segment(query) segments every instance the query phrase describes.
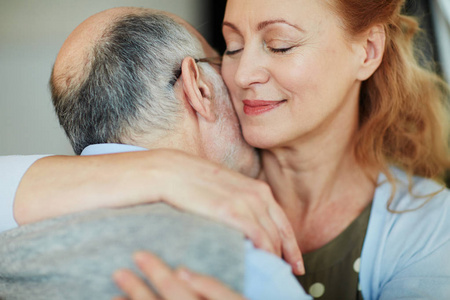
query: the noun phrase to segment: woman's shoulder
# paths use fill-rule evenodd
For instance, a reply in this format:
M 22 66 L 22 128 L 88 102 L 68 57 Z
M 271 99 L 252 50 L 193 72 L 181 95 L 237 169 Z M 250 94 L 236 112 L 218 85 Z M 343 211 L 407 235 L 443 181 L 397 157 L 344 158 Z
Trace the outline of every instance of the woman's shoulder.
M 450 199 L 450 193 L 449 189 L 433 180 L 417 176 L 410 177 L 401 170 L 393 167 L 391 171 L 396 180 L 395 186 L 390 183 L 386 180 L 385 176 L 381 175 L 379 185 L 376 190 L 373 207 L 373 225 L 380 230 L 380 237 L 386 244 L 389 249 L 392 246 L 391 250 L 397 248 L 404 256 L 406 251 L 413 255 L 419 252 L 424 255 L 428 252 L 436 249 L 445 244 L 450 245 Z M 421 249 L 427 249 L 427 251 L 421 251 Z
M 391 173 L 395 178 L 395 185 L 391 184 L 384 175 L 380 175 L 374 198 L 369 225 L 363 250 L 361 270 L 362 285 L 365 297 L 374 299 L 382 297 L 401 298 L 406 292 L 410 298 L 414 295 L 421 295 L 427 298 L 441 298 L 449 290 L 450 264 L 448 257 L 450 250 L 450 191 L 442 185 L 432 180 L 421 177 L 410 177 L 400 169 L 392 168 Z
M 384 174 L 380 174 L 378 181 L 378 186 L 376 190 L 374 199 L 378 205 L 382 205 L 391 212 L 401 214 L 405 212 L 416 212 L 421 215 L 422 214 L 442 211 L 442 208 L 450 208 L 450 190 L 442 184 L 431 179 L 418 176 L 408 176 L 403 170 L 392 167 L 390 171 L 395 180 L 395 184 L 391 184 Z

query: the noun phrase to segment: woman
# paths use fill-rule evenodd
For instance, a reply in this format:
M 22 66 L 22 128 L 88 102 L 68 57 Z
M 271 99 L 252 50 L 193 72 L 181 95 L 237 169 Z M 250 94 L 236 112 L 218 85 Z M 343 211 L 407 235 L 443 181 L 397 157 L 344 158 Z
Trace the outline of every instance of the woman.
M 293 226 L 298 244 L 305 255 L 306 275 L 298 278 L 306 291 L 316 297 L 349 298 L 394 298 L 419 296 L 441 298 L 449 289 L 450 276 L 447 255 L 450 245 L 448 226 L 449 192 L 427 178 L 438 178 L 450 166 L 448 154 L 448 119 L 444 107 L 446 88 L 443 82 L 431 73 L 420 68 L 415 61 L 411 41 L 418 27 L 414 21 L 400 14 L 402 0 L 330 0 L 326 1 L 310 0 L 280 1 L 228 0 L 223 31 L 227 46 L 221 71 L 229 89 L 247 141 L 252 145 L 262 149 L 264 171 L 262 177 L 271 187 L 275 197 Z
M 263 179 L 269 184 L 275 197 L 287 215 L 294 229 L 297 241 L 304 256 L 307 275 L 298 277 L 306 291 L 316 298 L 363 299 L 393 299 L 409 297 L 442 298 L 450 291 L 450 236 L 448 232 L 450 201 L 450 192 L 430 179 L 439 179 L 450 165 L 448 147 L 448 117 L 444 105 L 448 95 L 447 87 L 437 76 L 418 65 L 412 43 L 418 29 L 415 20 L 400 14 L 404 1 L 299 0 L 289 1 L 228 0 L 222 31 L 228 48 L 223 57 L 222 75 L 228 87 L 247 142 L 253 146 L 262 149 Z

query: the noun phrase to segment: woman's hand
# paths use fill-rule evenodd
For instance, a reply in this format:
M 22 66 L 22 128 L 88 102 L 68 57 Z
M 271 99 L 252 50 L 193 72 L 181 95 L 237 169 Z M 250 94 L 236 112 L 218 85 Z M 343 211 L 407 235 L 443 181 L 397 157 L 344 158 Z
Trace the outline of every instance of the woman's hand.
M 23 224 L 74 212 L 103 207 L 121 207 L 146 203 L 164 201 L 180 209 L 207 217 L 233 227 L 242 232 L 252 241 L 255 246 L 283 257 L 293 268 L 295 274 L 304 274 L 302 258 L 292 227 L 283 211 L 274 198 L 268 185 L 261 181 L 246 177 L 225 167 L 176 150 L 161 149 L 157 150 L 96 156 L 72 157 L 57 156 L 43 158 L 32 165 L 23 178 L 17 191 L 14 210 L 16 219 L 19 224 Z
M 221 283 L 210 277 L 196 274 L 183 268 L 172 270 L 157 257 L 147 252 L 137 252 L 134 257 L 136 264 L 142 272 L 153 285 L 158 292 L 159 296 L 154 293 L 142 279 L 129 270 L 119 270 L 113 276 L 116 283 L 122 291 L 126 294 L 127 298 L 121 297 L 114 298 L 116 300 L 123 300 L 127 299 L 136 300 L 157 300 L 155 299 L 176 300 L 182 299 L 189 300 L 244 300 L 243 297 L 237 294 Z
M 219 165 L 197 157 L 187 155 L 183 153 L 180 157 L 173 156 L 170 165 L 165 161 L 165 169 L 161 172 L 166 174 L 162 175 L 159 188 L 162 192 L 161 199 L 180 209 L 204 216 L 233 227 L 242 232 L 251 240 L 256 247 L 273 253 L 279 256 L 283 255 L 284 259 L 292 266 L 294 272 L 298 275 L 304 274 L 304 267 L 301 253 L 297 243 L 293 229 L 284 212 L 274 198 L 270 188 L 265 182 L 253 179 Z

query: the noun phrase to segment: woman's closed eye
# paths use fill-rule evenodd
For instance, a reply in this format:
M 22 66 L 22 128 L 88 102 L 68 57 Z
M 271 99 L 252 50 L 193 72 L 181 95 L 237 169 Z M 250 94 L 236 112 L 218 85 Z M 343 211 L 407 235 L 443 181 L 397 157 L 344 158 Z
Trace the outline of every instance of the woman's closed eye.
M 273 53 L 279 54 L 283 54 L 288 52 L 299 46 L 300 46 L 301 42 L 292 42 L 276 39 L 272 39 L 264 43 L 264 45 L 267 50 Z
M 281 47 L 277 48 L 271 47 L 267 47 L 269 50 L 270 51 L 274 53 L 286 53 L 294 49 L 297 46 L 290 46 L 288 47 Z M 224 54 L 224 55 L 231 56 L 237 54 L 243 50 L 243 48 L 239 48 L 241 49 L 230 50 L 226 50 Z
M 244 45 L 243 41 L 239 38 L 233 36 L 224 40 L 226 40 L 226 51 L 225 49 L 224 55 L 231 56 L 236 54 L 242 51 L 244 47 Z
M 228 48 L 224 53 L 224 55 L 231 56 L 238 53 L 242 51 L 242 48 L 239 49 L 232 50 L 228 50 Z
M 275 48 L 268 47 L 269 50 L 274 53 L 286 53 L 293 49 L 295 47 L 293 46 L 289 47 Z

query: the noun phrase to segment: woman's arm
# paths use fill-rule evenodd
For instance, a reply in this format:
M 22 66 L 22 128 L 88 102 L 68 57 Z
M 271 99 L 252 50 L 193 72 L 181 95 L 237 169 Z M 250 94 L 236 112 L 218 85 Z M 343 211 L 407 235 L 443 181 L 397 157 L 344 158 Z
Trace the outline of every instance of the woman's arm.
M 120 207 L 144 203 L 163 201 L 181 209 L 208 217 L 236 228 L 244 233 L 257 247 L 283 256 L 293 267 L 295 273 L 303 274 L 303 265 L 300 252 L 291 226 L 284 213 L 273 197 L 267 184 L 247 177 L 219 165 L 179 151 L 163 149 L 157 150 L 84 157 L 56 156 L 42 158 L 32 165 L 24 175 L 16 193 L 14 208 L 14 214 L 18 224 L 24 224 L 79 211 L 101 207 Z
M 52 156 L 43 158 L 34 163 L 24 175 L 17 190 L 14 201 L 14 216 L 17 222 L 21 225 L 75 212 L 102 207 L 118 207 L 153 201 L 159 197 L 156 187 L 159 176 L 155 176 L 157 171 L 158 161 L 165 152 L 149 151 L 141 155 L 117 154 L 93 156 Z
M 31 155 L 25 156 L 15 155 L 13 156 L 0 156 L 0 232 L 8 230 L 17 227 L 17 223 L 14 218 L 13 212 L 14 200 L 15 194 L 22 177 L 30 166 L 40 158 L 44 157 L 44 155 Z

